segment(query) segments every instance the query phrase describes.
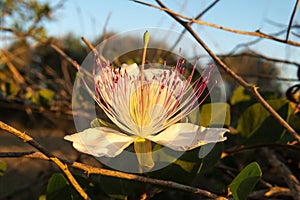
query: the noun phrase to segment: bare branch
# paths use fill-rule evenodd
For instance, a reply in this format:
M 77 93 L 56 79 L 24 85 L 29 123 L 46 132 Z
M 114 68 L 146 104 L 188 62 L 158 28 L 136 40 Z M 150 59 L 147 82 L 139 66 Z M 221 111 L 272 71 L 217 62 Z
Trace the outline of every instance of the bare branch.
M 292 194 L 290 189 L 288 188 L 276 186 L 273 187 L 269 189 L 265 189 L 252 192 L 248 197 L 248 198 L 253 199 L 265 199 L 267 197 L 269 198 L 279 196 L 292 197 Z
M 188 23 L 193 22 L 198 24 L 207 26 L 230 32 L 243 35 L 247 35 L 254 36 L 267 39 L 273 40 L 278 42 L 287 44 L 295 46 L 300 46 L 300 43 L 293 41 L 283 39 L 270 35 L 264 33 L 258 30 L 254 32 L 245 31 L 239 30 L 234 29 L 225 27 L 215 24 L 198 20 L 188 17 L 185 16 L 175 12 L 165 7 L 161 7 L 150 4 L 136 0 L 131 0 L 133 1 L 137 3 L 138 3 L 164 11 L 173 16 L 176 16 L 176 18 L 181 20 L 183 24 L 184 23 Z M 182 19 L 189 21 L 190 22 L 183 21 Z
M 296 0 L 296 1 L 292 14 L 290 18 L 288 27 L 286 37 L 286 41 L 290 40 L 289 39 L 290 32 L 293 20 L 297 10 L 299 2 L 300 2 L 300 0 Z
M 62 56 L 70 63 L 78 70 L 79 70 L 80 66 L 76 61 L 72 59 L 67 55 L 66 54 L 66 53 L 57 46 L 54 44 L 50 44 L 51 48 L 52 48 Z
M 233 154 L 238 153 L 249 150 L 253 150 L 255 149 L 269 147 L 276 148 L 285 148 L 292 149 L 298 151 L 300 151 L 300 146 L 298 146 L 294 144 L 290 144 L 274 143 L 265 143 L 261 144 L 256 144 L 244 146 L 245 145 L 237 146 L 227 149 L 225 149 L 224 152 L 228 154 Z
M 212 3 L 205 9 L 195 17 L 195 19 L 199 19 L 212 8 L 220 1 L 218 0 L 216 0 Z M 178 44 L 181 40 L 183 36 L 186 32 L 188 30 L 184 29 L 183 30 L 178 38 L 175 42 L 170 49 L 170 51 L 174 51 L 173 50 Z M 192 20 L 191 22 L 190 20 L 189 24 L 193 24 Z

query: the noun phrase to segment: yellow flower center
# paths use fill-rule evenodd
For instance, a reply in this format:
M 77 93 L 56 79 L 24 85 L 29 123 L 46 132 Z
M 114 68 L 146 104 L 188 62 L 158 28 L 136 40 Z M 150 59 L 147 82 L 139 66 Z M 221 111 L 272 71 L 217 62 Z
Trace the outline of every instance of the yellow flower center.
M 171 113 L 174 109 L 176 102 L 176 98 L 170 90 L 163 86 L 157 83 L 149 83 L 142 86 L 138 87 L 136 91 L 133 92 L 130 99 L 130 114 L 134 122 L 141 128 L 148 127 L 146 126 L 151 126 L 157 123 L 164 123 L 165 121 L 164 119 L 170 111 Z

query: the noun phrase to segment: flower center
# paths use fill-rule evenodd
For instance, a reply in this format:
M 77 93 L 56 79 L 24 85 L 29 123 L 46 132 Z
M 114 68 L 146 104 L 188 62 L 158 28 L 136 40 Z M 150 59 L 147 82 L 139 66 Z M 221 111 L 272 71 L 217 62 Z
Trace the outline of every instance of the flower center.
M 166 88 L 164 85 L 153 82 L 147 82 L 142 86 L 138 87 L 132 94 L 130 100 L 130 116 L 141 131 L 140 136 L 151 133 L 155 132 L 155 129 L 160 128 L 164 124 L 168 117 L 175 109 L 177 105 L 175 95 L 174 97 L 173 92 Z

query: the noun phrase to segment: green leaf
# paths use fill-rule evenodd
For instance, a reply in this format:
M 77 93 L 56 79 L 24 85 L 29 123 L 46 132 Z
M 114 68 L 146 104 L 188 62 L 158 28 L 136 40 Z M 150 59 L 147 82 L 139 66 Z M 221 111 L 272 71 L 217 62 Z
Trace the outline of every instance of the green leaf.
M 49 89 L 42 89 L 37 92 L 36 92 L 32 98 L 32 102 L 40 105 L 41 106 L 48 108 L 50 107 L 51 101 L 53 98 L 55 94 L 54 91 L 53 91 Z
M 58 200 L 64 200 L 73 199 L 72 197 L 71 190 L 70 186 L 66 178 L 61 174 L 57 174 L 59 173 L 52 175 L 48 183 L 46 191 L 46 199 L 49 200 L 53 199 Z
M 231 183 L 229 187 L 235 200 L 243 200 L 247 199 L 247 197 L 251 192 L 261 177 L 262 176 L 262 172 L 259 165 L 256 162 L 252 162 L 243 169 L 234 179 Z
M 10 98 L 15 97 L 18 93 L 20 90 L 19 84 L 18 86 L 15 82 L 9 81 L 7 82 L 5 82 L 0 85 L 0 89 L 3 94 L 3 96 Z
M 296 114 L 291 114 L 289 117 L 288 123 L 294 128 L 296 132 L 299 132 L 300 130 L 300 113 Z
M 299 132 L 300 130 L 300 112 L 296 113 L 294 113 L 297 106 L 295 103 L 291 102 L 289 102 L 289 114 L 288 123 L 297 131 L 295 132 Z
M 230 124 L 231 119 L 230 112 L 230 105 L 226 103 L 222 103 L 220 102 L 218 103 L 210 103 L 202 105 L 200 111 L 200 117 L 199 124 L 202 126 L 207 127 L 211 125 L 225 125 L 229 126 Z
M 201 163 L 201 165 L 200 165 L 197 173 L 204 172 L 205 172 L 212 169 L 213 166 L 219 161 L 221 156 L 224 149 L 224 147 L 223 143 L 217 143 L 215 144 L 211 143 L 205 145 L 200 148 L 198 155 L 199 158 L 202 158 Z
M 251 138 L 252 139 L 247 141 L 252 142 L 265 142 L 276 141 L 283 135 L 284 129 L 275 119 L 260 103 L 257 103 L 247 108 L 240 118 L 238 124 L 237 129 L 239 133 L 243 136 L 247 138 Z M 273 100 L 267 101 L 284 119 L 288 119 L 289 114 L 288 103 L 287 99 L 281 99 L 277 100 Z
M 6 171 L 7 166 L 5 162 L 0 162 L 0 176 L 3 176 L 5 171 Z
M 233 105 L 243 102 L 247 102 L 251 100 L 252 98 L 250 94 L 248 94 L 246 90 L 243 86 L 238 86 L 240 87 L 237 87 L 234 91 L 230 100 L 231 105 Z

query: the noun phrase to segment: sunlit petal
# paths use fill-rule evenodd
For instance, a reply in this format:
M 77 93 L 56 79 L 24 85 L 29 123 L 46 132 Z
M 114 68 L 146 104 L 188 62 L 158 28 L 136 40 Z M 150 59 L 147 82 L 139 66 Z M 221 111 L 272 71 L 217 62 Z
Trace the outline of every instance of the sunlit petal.
M 104 156 L 109 157 L 114 157 L 121 153 L 121 152 L 133 142 L 135 138 L 121 133 L 115 130 L 105 127 L 98 127 L 96 128 L 90 128 L 85 130 L 81 132 L 70 135 L 65 136 L 64 139 L 73 142 L 73 147 L 77 150 L 81 152 L 86 153 L 98 157 Z
M 125 73 L 125 70 L 126 72 L 129 76 L 134 75 L 134 76 L 138 76 L 140 72 L 140 70 L 137 64 L 135 63 L 129 65 L 127 64 L 123 64 L 121 65 L 120 74 L 122 77 Z
M 189 123 L 176 123 L 168 128 L 157 135 L 153 136 L 148 136 L 147 139 L 170 148 L 177 151 L 183 151 L 190 150 L 197 147 L 210 143 L 214 143 L 219 142 L 226 140 L 226 137 L 223 137 L 224 133 L 228 131 L 228 129 L 222 128 L 207 128 Z

